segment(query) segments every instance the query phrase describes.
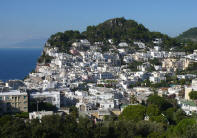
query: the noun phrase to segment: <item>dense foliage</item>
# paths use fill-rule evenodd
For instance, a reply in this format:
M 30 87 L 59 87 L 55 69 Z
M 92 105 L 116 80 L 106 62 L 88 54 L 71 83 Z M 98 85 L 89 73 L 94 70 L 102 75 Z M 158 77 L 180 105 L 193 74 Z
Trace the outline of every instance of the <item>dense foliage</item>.
M 191 135 L 190 133 L 196 137 L 196 131 L 195 133 L 196 127 L 196 123 L 194 119 L 190 120 L 185 120 L 181 121 L 178 125 L 173 128 L 171 133 L 167 132 L 169 131 L 162 123 L 160 123 L 149 121 L 144 121 L 144 120 L 136 122 L 128 121 L 118 121 L 98 123 L 95 124 L 93 121 L 87 118 L 79 118 L 78 122 L 75 121 L 75 119 L 68 115 L 61 117 L 57 115 L 52 116 L 46 116 L 42 118 L 41 123 L 37 120 L 33 120 L 25 123 L 24 120 L 15 118 L 9 116 L 5 116 L 0 118 L 0 135 L 5 138 L 12 137 L 18 137 L 22 138 L 33 137 L 43 138 L 50 137 L 55 137 L 60 138 L 58 137 L 81 138 L 88 138 L 86 137 L 95 138 L 100 138 L 98 137 L 106 138 L 111 137 L 115 138 L 122 137 L 126 138 L 127 137 L 163 137 L 170 136 L 168 137 L 184 135 L 185 136 Z M 190 131 L 189 128 L 192 128 L 194 132 Z M 191 126 L 195 126 L 195 128 L 193 127 Z
M 150 63 L 154 65 L 160 65 L 161 66 L 162 65 L 162 61 L 156 58 L 149 60 Z
M 195 28 L 190 28 L 190 29 L 184 32 L 180 35 L 178 37 L 179 39 L 183 39 L 183 40 L 187 39 L 195 41 L 197 41 L 197 27 L 193 27 Z
M 122 40 L 128 42 L 130 42 L 134 40 L 141 40 L 148 41 L 150 38 L 149 34 L 149 30 L 146 28 L 141 24 L 139 24 L 133 20 L 127 20 L 123 18 L 114 18 L 116 19 L 111 19 L 104 22 L 96 26 L 89 26 L 87 27 L 87 31 L 83 32 L 83 33 L 91 42 L 107 40 L 108 39 L 113 39 L 114 42 L 119 42 Z
M 57 110 L 56 106 L 55 106 L 50 103 L 45 102 L 41 101 L 31 100 L 29 103 L 29 110 L 28 108 L 29 112 L 38 111 L 36 110 L 40 111 L 44 111 L 42 110 L 49 111 L 57 111 Z
M 190 99 L 197 100 L 197 91 L 191 91 L 189 94 Z
M 92 138 L 100 138 L 98 137 L 106 138 L 111 137 L 115 138 L 138 137 L 148 137 L 152 138 L 161 137 L 196 137 L 197 123 L 195 117 L 191 118 L 186 117 L 182 111 L 173 107 L 165 108 L 161 110 L 158 108 L 164 106 L 162 101 L 169 102 L 166 98 L 160 98 L 153 95 L 153 96 L 149 98 L 150 103 L 144 106 L 142 105 L 131 105 L 125 108 L 119 118 L 115 118 L 112 116 L 113 119 L 109 119 L 105 121 L 95 123 L 94 119 L 83 117 L 79 117 L 76 108 L 72 107 L 70 110 L 70 115 L 58 116 L 60 115 L 47 116 L 43 117 L 40 121 L 36 119 L 30 121 L 26 121 L 17 117 L 9 116 L 7 115 L 0 117 L 0 135 L 5 138 L 12 137 L 18 137 L 23 138 L 34 137 L 41 138 L 50 137 L 54 137 L 85 138 L 89 137 Z M 149 121 L 144 120 L 144 116 L 149 116 Z
M 192 28 L 184 32 L 176 38 L 180 41 L 181 41 L 181 45 L 182 44 L 179 48 L 180 51 L 191 52 L 189 53 L 193 52 L 193 50 L 197 49 L 197 27 L 193 28 Z
M 55 115 L 53 116 L 47 116 L 43 117 L 42 121 L 40 122 L 37 120 L 33 120 L 30 122 L 26 122 L 26 124 L 23 120 L 15 118 L 9 116 L 5 116 L 0 118 L 0 133 L 1 137 L 7 138 L 10 137 L 18 137 L 22 138 L 33 137 L 43 138 L 50 137 L 56 137 L 81 138 L 86 138 L 88 137 L 93 138 L 97 138 L 101 137 L 103 138 L 114 137 L 112 138 L 121 137 L 132 137 L 137 136 L 146 137 L 151 134 L 156 133 L 160 134 L 164 131 L 164 127 L 160 124 L 152 122 L 144 121 L 140 121 L 136 123 L 135 123 L 128 121 L 120 121 L 105 123 L 99 123 L 95 124 L 92 120 L 85 118 L 79 118 L 78 124 L 75 120 L 75 119 L 68 115 L 64 117 L 60 117 L 60 116 Z
M 149 97 L 147 101 L 148 105 L 149 104 L 157 105 L 160 110 L 163 111 L 164 111 L 169 108 L 172 107 L 172 104 L 170 103 L 165 99 L 161 97 L 156 95 L 153 95 Z
M 141 41 L 147 43 L 147 45 L 152 44 L 152 41 L 156 38 L 160 38 L 163 40 L 163 44 L 161 46 L 165 49 L 170 49 L 171 47 L 175 47 L 179 45 L 179 43 L 176 39 L 170 38 L 170 37 L 159 32 L 151 32 L 145 27 L 141 24 L 138 24 L 136 21 L 132 20 L 127 20 L 124 18 L 115 18 L 106 21 L 96 26 L 89 26 L 87 27 L 87 31 L 83 32 L 84 36 L 86 36 L 87 39 L 92 42 L 99 41 L 105 41 L 109 39 L 112 39 L 115 44 L 117 44 L 122 41 L 132 44 L 133 41 Z
M 146 108 L 144 106 L 140 105 L 131 105 L 124 109 L 122 113 L 119 117 L 121 120 L 125 120 L 130 121 L 128 120 L 133 121 L 138 121 L 143 120 L 145 116 Z
M 78 40 L 79 39 L 83 39 L 84 37 L 79 31 L 75 31 L 69 30 L 70 31 L 66 31 L 62 33 L 63 32 L 59 32 L 53 35 L 48 39 L 48 44 L 49 42 L 52 47 L 55 47 L 60 48 L 58 49 L 62 52 L 68 53 L 70 49 L 72 43 Z
M 13 116 L 5 115 L 0 118 L 0 136 L 5 138 L 12 137 L 18 137 L 23 138 L 34 137 L 41 138 L 50 137 L 54 137 L 85 138 L 89 137 L 92 138 L 100 138 L 98 137 L 106 138 L 110 137 L 117 138 L 136 137 L 147 138 L 145 137 L 153 138 L 162 137 L 160 138 L 183 137 L 197 137 L 197 125 L 196 116 L 187 117 L 181 109 L 175 104 L 176 102 L 172 99 L 152 95 L 148 98 L 148 102 L 144 105 L 130 105 L 125 108 L 119 117 L 111 116 L 105 117 L 105 120 L 101 122 L 95 122 L 94 118 L 80 117 L 75 107 L 70 107 L 70 114 L 62 116 L 56 115 L 43 117 L 40 121 L 36 119 L 29 121 L 23 119 L 24 114 Z
M 80 39 L 88 39 L 91 43 L 101 41 L 107 46 L 101 48 L 104 51 L 108 50 L 110 46 L 108 42 L 108 39 L 112 39 L 115 44 L 117 44 L 122 41 L 125 42 L 129 43 L 132 48 L 134 46 L 132 41 L 141 41 L 147 43 L 147 46 L 151 46 L 153 45 L 152 41 L 156 38 L 160 38 L 163 40 L 163 44 L 161 45 L 164 49 L 168 50 L 173 47 L 179 46 L 180 43 L 175 39 L 171 38 L 170 37 L 159 32 L 150 32 L 147 28 L 133 20 L 127 20 L 124 18 L 115 18 L 106 21 L 96 26 L 88 26 L 86 30 L 87 31 L 85 31 L 81 33 L 78 31 L 73 31 L 71 30 L 63 32 L 59 32 L 53 35 L 49 38 L 47 42 L 52 46 L 50 47 L 58 47 L 61 52 L 65 52 L 68 53 L 70 49 L 72 43 Z
M 141 62 L 133 61 L 132 64 L 128 64 L 128 68 L 132 71 L 138 71 L 137 66 L 138 68 L 138 66 L 143 64 L 143 62 Z
M 196 74 L 197 76 L 197 69 L 196 71 L 197 67 L 197 62 L 194 62 L 190 63 L 187 69 L 176 73 L 183 74 Z
M 177 46 L 176 49 L 177 51 L 181 51 L 189 53 L 192 53 L 194 49 L 195 51 L 197 48 L 197 42 L 193 42 L 189 40 L 183 40 L 185 41 L 181 41 L 180 40 L 181 44 L 178 48 Z

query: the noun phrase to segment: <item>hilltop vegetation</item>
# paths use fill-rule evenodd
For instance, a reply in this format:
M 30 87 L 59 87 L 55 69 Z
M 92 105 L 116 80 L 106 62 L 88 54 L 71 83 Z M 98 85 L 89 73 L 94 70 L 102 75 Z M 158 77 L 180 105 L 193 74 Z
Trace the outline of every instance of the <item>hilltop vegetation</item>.
M 150 33 L 148 29 L 146 28 L 141 24 L 139 24 L 133 20 L 127 20 L 123 18 L 114 18 L 116 19 L 111 19 L 104 22 L 96 26 L 88 26 L 86 31 L 82 33 L 87 37 L 88 40 L 92 42 L 99 41 L 106 41 L 109 39 L 113 39 L 115 43 L 116 42 L 120 42 L 121 40 L 123 41 L 130 42 L 134 40 L 139 40 L 148 41 L 150 38 L 149 33 Z
M 197 42 L 197 27 L 193 27 L 195 28 L 192 28 L 182 33 L 182 34 L 177 37 L 178 39 L 183 40 L 190 40 L 196 42 Z
M 53 47 L 58 47 L 60 51 L 65 52 L 65 53 L 69 52 L 71 45 L 71 44 L 79 39 L 84 39 L 85 37 L 78 31 L 68 30 L 70 31 L 60 32 L 59 32 L 53 35 L 48 39 L 48 43 Z
M 147 29 L 147 28 L 133 20 L 127 20 L 124 18 L 115 18 L 106 21 L 96 26 L 88 26 L 86 31 L 81 34 L 84 34 L 87 39 L 92 42 L 99 41 L 106 41 L 109 39 L 113 39 L 115 43 L 116 44 L 117 44 L 122 41 L 126 42 L 132 45 L 132 42 L 135 41 L 141 41 L 146 43 L 149 45 L 153 45 L 152 42 L 155 38 L 161 38 L 163 41 L 163 45 L 161 45 L 163 48 L 168 50 L 170 49 L 172 45 L 173 47 L 178 46 L 178 41 L 177 43 L 176 39 L 171 38 L 168 36 L 159 32 L 152 32 Z
M 185 36 L 192 36 L 194 37 L 196 33 L 195 28 L 189 31 L 190 33 L 183 33 L 183 35 L 177 38 L 172 38 L 167 35 L 163 34 L 159 32 L 153 32 L 149 31 L 146 27 L 141 24 L 140 24 L 133 20 L 128 20 L 124 18 L 113 18 L 115 19 L 110 19 L 106 21 L 95 26 L 88 26 L 86 30 L 87 31 L 82 32 L 70 30 L 63 32 L 59 32 L 55 34 L 51 35 L 51 36 L 47 41 L 50 45 L 50 47 L 58 47 L 59 51 L 60 52 L 69 53 L 69 51 L 71 47 L 73 42 L 77 42 L 81 39 L 85 39 L 89 40 L 93 45 L 95 41 L 96 42 L 103 42 L 104 46 L 105 47 L 101 47 L 102 52 L 107 52 L 111 47 L 109 42 L 107 40 L 112 39 L 115 45 L 117 45 L 121 42 L 126 42 L 129 44 L 129 48 L 136 50 L 137 50 L 133 43 L 135 41 L 140 41 L 145 43 L 147 47 L 151 47 L 152 48 L 154 46 L 153 41 L 156 38 L 161 38 L 162 40 L 162 44 L 161 42 L 160 47 L 164 50 L 168 51 L 172 49 L 175 51 L 182 51 L 191 53 L 193 50 L 197 49 L 197 43 L 191 41 L 179 39 Z M 39 63 L 41 61 L 50 61 L 50 57 L 46 57 L 47 59 L 45 60 L 45 55 L 41 55 L 43 56 L 39 59 Z
M 184 32 L 176 38 L 178 39 L 176 40 L 180 41 L 181 44 L 179 48 L 181 51 L 189 52 L 189 53 L 193 52 L 193 50 L 197 49 L 197 26 L 196 28 L 192 28 Z
M 141 41 L 147 43 L 147 45 L 153 45 L 152 43 L 153 39 L 157 38 L 161 38 L 163 40 L 163 44 L 161 45 L 164 49 L 168 50 L 172 47 L 175 47 L 179 45 L 178 41 L 176 39 L 170 38 L 170 37 L 159 32 L 152 32 L 147 29 L 147 28 L 133 20 L 127 20 L 124 18 L 115 18 L 106 21 L 96 26 L 88 26 L 86 30 L 87 31 L 85 31 L 81 33 L 78 31 L 73 31 L 71 30 L 63 32 L 59 32 L 51 36 L 48 40 L 52 47 L 57 47 L 61 50 L 59 51 L 68 52 L 71 46 L 72 42 L 76 41 L 80 39 L 87 39 L 92 43 L 100 41 L 104 42 L 104 44 L 108 44 L 108 39 L 112 39 L 115 44 L 119 44 L 118 43 L 123 41 L 129 43 L 131 47 L 133 43 L 133 41 Z

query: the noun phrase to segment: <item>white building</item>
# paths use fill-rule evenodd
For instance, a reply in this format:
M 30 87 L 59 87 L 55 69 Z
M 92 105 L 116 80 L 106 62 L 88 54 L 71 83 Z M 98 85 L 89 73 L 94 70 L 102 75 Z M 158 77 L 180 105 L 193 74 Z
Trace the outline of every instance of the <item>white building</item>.
M 149 77 L 149 81 L 153 83 L 160 83 L 161 81 L 165 81 L 166 79 L 165 75 L 163 73 L 157 72 L 152 72 L 151 76 Z
M 192 115 L 192 111 L 193 112 L 197 113 L 197 107 L 195 103 L 193 102 L 195 101 L 187 100 L 178 100 L 178 103 L 182 110 L 185 111 L 186 114 L 188 115 Z
M 39 119 L 40 120 L 45 116 L 53 115 L 53 111 L 40 111 L 38 112 L 33 112 L 29 113 L 29 118 L 30 120 L 35 119 Z
M 128 47 L 128 44 L 125 42 L 121 42 L 121 44 L 120 42 L 118 46 L 121 47 Z
M 73 45 L 71 46 L 76 47 L 80 47 L 81 46 L 81 42 L 75 42 L 71 44 Z
M 155 38 L 153 41 L 154 44 L 161 44 L 162 43 L 162 39 L 160 38 Z
M 146 48 L 145 43 L 141 42 L 134 42 L 134 44 L 138 46 L 140 48 Z
M 86 91 L 75 91 L 75 95 L 84 97 L 88 96 L 88 92 Z
M 90 42 L 86 39 L 81 39 L 80 41 L 82 45 L 89 46 L 90 46 Z
M 42 92 L 34 92 L 30 94 L 30 99 L 39 99 L 40 98 L 47 102 L 52 103 L 50 104 L 57 106 L 55 107 L 60 108 L 60 92 L 58 91 L 46 91 Z
M 174 94 L 178 96 L 179 92 L 183 90 L 182 89 L 181 85 L 175 85 L 173 86 L 169 88 L 168 89 L 168 93 L 171 94 L 169 95 Z
M 154 48 L 156 51 L 160 51 L 162 49 L 158 46 L 154 46 Z
M 105 109 L 103 110 L 112 109 L 114 108 L 114 101 L 102 101 L 98 104 L 100 104 L 100 109 Z
M 113 40 L 112 39 L 108 39 L 108 42 L 111 44 L 113 44 Z

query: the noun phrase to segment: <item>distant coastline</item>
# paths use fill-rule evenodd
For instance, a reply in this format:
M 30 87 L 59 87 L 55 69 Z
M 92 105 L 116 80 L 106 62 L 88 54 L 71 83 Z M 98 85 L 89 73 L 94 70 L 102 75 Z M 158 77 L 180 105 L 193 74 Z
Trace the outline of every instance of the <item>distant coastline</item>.
M 47 39 L 45 38 L 40 38 L 38 39 L 29 39 L 19 42 L 17 42 L 13 43 L 15 42 L 11 42 L 8 44 L 1 44 L 0 42 L 0 48 L 10 48 L 8 49 L 13 48 L 18 48 L 29 49 L 33 49 L 37 48 L 38 49 L 42 49 L 44 45 L 44 43 L 45 43 Z

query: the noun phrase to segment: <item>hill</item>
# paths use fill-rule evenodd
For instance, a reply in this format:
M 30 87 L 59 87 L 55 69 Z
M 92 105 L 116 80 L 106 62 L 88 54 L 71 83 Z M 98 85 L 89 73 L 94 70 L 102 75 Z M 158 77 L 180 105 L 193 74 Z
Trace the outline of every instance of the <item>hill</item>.
M 162 46 L 163 46 L 164 49 L 168 49 L 170 48 L 178 45 L 176 41 L 176 39 L 171 38 L 168 36 L 159 32 L 152 32 L 147 29 L 144 25 L 140 24 L 133 20 L 128 20 L 124 18 L 113 18 L 115 19 L 110 19 L 96 26 L 88 26 L 86 31 L 82 33 L 88 40 L 92 42 L 97 41 L 104 41 L 108 39 L 113 39 L 116 44 L 122 41 L 129 43 L 131 43 L 134 41 L 141 41 L 150 44 L 152 44 L 152 40 L 156 38 L 162 38 L 163 42 L 164 42 Z
M 128 42 L 134 40 L 140 40 L 147 41 L 149 40 L 151 36 L 149 36 L 150 31 L 141 24 L 138 24 L 136 21 L 132 20 L 127 20 L 123 18 L 115 18 L 106 21 L 96 26 L 88 26 L 86 31 L 82 33 L 92 42 L 97 41 L 101 41 L 109 39 L 113 39 L 117 42 L 121 41 L 126 41 Z
M 191 40 L 197 42 L 197 27 L 193 27 L 195 28 L 192 28 L 184 32 L 176 38 L 179 38 L 177 39 L 186 40 Z
M 108 44 L 108 39 L 113 39 L 116 45 L 117 44 L 122 41 L 129 43 L 131 47 L 133 43 L 133 41 L 140 41 L 145 42 L 148 46 L 152 46 L 153 45 L 152 41 L 156 38 L 161 38 L 163 41 L 161 47 L 166 50 L 169 50 L 170 48 L 179 46 L 179 44 L 177 40 L 159 32 L 152 32 L 147 29 L 147 28 L 133 20 L 128 20 L 124 18 L 114 18 L 106 21 L 95 26 L 88 26 L 86 30 L 87 31 L 82 32 L 76 31 L 71 30 L 63 32 L 59 32 L 53 35 L 48 39 L 48 43 L 53 47 L 57 47 L 63 52 L 68 52 L 71 46 L 72 42 L 76 41 L 79 39 L 88 39 L 91 43 L 101 41 L 106 45 L 107 48 Z

